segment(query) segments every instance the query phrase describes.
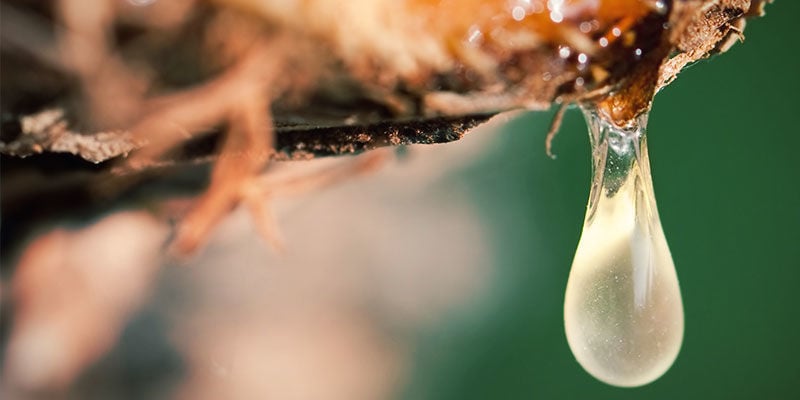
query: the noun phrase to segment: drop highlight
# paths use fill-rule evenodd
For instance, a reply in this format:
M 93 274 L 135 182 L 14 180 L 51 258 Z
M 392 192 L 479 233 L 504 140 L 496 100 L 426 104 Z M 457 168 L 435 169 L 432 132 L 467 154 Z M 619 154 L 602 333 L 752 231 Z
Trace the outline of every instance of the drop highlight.
M 564 313 L 566 335 L 573 354 L 586 371 L 601 381 L 614 386 L 633 387 L 648 384 L 663 375 L 676 359 L 683 339 L 684 321 L 682 302 L 675 267 L 661 225 L 654 196 L 646 144 L 647 113 L 643 113 L 630 127 L 616 127 L 597 111 L 586 105 L 583 109 L 589 129 L 593 162 L 593 178 L 584 226 L 572 266 L 566 290 Z

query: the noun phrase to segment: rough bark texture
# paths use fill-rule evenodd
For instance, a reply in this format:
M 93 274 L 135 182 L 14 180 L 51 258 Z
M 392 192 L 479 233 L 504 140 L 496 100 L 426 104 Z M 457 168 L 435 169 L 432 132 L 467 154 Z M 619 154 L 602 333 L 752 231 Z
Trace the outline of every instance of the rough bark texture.
M 404 120 L 388 120 L 365 124 L 345 124 L 334 126 L 323 126 L 306 123 L 280 123 L 276 125 L 277 136 L 276 151 L 271 157 L 277 161 L 295 161 L 312 159 L 316 157 L 355 154 L 382 147 L 418 144 L 434 144 L 452 142 L 460 139 L 471 129 L 489 119 L 493 113 L 445 117 L 435 117 Z M 20 118 L 19 126 L 7 128 L 16 139 L 2 145 L 2 153 L 23 158 L 36 154 L 48 152 L 73 154 L 93 163 L 101 163 L 116 157 L 125 155 L 147 145 L 137 141 L 128 131 L 111 131 L 88 134 L 71 131 L 61 109 L 53 109 Z M 169 163 L 199 161 L 214 157 L 217 132 L 212 131 L 187 144 L 184 153 L 173 157 Z M 137 168 L 164 166 L 164 163 L 154 163 Z M 117 168 L 118 173 L 128 172 L 126 168 Z
M 306 82 L 307 77 L 319 73 L 306 59 L 291 60 L 284 68 L 282 81 L 305 88 L 301 96 L 291 90 L 271 103 L 275 130 L 274 152 L 264 155 L 275 160 L 307 160 L 315 157 L 353 154 L 385 146 L 442 143 L 456 140 L 498 112 L 515 109 L 544 110 L 554 104 L 593 102 L 620 126 L 649 108 L 655 91 L 670 83 L 687 64 L 728 49 L 741 34 L 745 18 L 761 15 L 765 0 L 676 0 L 668 3 L 668 13 L 655 13 L 624 29 L 631 33 L 630 43 L 609 45 L 609 50 L 588 68 L 582 67 L 575 51 L 566 59 L 552 43 L 523 53 L 498 54 L 497 77 L 488 80 L 467 69 L 468 63 L 445 73 L 426 73 L 410 83 L 381 87 L 381 79 L 368 83 L 330 56 L 318 43 L 303 40 L 292 44 L 303 48 L 298 53 L 315 55 L 326 70 L 315 82 Z M 214 159 L 227 126 L 219 121 L 190 133 L 165 155 L 134 164 L 125 162 L 127 156 L 152 147 L 151 140 L 126 128 L 108 129 L 92 123 L 82 104 L 86 80 L 96 78 L 90 74 L 78 80 L 76 73 L 60 64 L 56 42 L 59 32 L 48 4 L 9 0 L 2 5 L 2 61 L 0 156 L 2 171 L 3 244 L 14 238 L 15 228 L 65 212 L 74 216 L 114 200 L 135 201 L 149 197 L 160 190 L 139 190 L 143 183 L 168 191 L 197 193 L 208 181 L 206 162 Z M 221 74 L 225 66 L 195 64 L 203 51 L 202 34 L 218 11 L 217 6 L 201 5 L 189 20 L 169 34 L 142 35 L 124 22 L 112 33 L 120 45 L 135 41 L 135 55 L 119 51 L 121 58 L 152 61 L 154 88 L 162 91 L 197 84 Z M 121 70 L 113 58 L 104 63 Z M 633 48 L 645 50 L 640 56 L 630 52 Z M 134 82 L 124 87 L 138 88 Z
M 727 49 L 742 32 L 745 17 L 761 14 L 765 0 L 677 0 L 672 3 L 667 30 L 640 29 L 637 33 L 654 43 L 654 49 L 625 73 L 588 93 L 564 84 L 576 78 L 569 69 L 549 70 L 544 66 L 557 64 L 550 58 L 558 56 L 551 51 L 533 52 L 507 60 L 502 68 L 505 75 L 525 75 L 534 70 L 547 75 L 547 80 L 524 80 L 516 87 L 506 87 L 490 93 L 478 86 L 454 93 L 432 91 L 428 93 L 408 95 L 401 90 L 378 102 L 371 102 L 362 95 L 357 101 L 345 100 L 336 104 L 316 102 L 313 97 L 275 110 L 279 148 L 275 158 L 282 160 L 308 159 L 317 156 L 348 154 L 381 146 L 420 143 L 439 143 L 457 140 L 471 127 L 493 113 L 513 108 L 546 109 L 554 102 L 588 100 L 603 102 L 609 92 L 616 94 L 606 107 L 621 125 L 648 107 L 655 90 L 671 82 L 686 64 Z M 45 152 L 66 152 L 95 163 L 126 155 L 132 151 L 147 145 L 146 141 L 137 140 L 124 130 L 90 132 L 74 111 L 74 99 L 63 95 L 75 90 L 75 82 L 67 75 L 44 62 L 42 54 L 37 58 L 17 52 L 3 56 L 3 120 L 0 153 L 12 156 L 25 156 Z M 206 159 L 214 149 L 207 146 L 194 146 L 186 156 L 192 159 Z M 9 30 L 25 22 L 6 6 L 4 24 Z M 207 20 L 201 15 L 180 35 L 189 35 Z M 197 53 L 197 41 L 186 38 L 183 53 Z M 30 43 L 5 43 L 4 49 L 38 44 L 35 36 Z M 453 81 L 454 77 L 430 76 L 426 79 Z M 387 110 L 393 100 L 397 100 L 399 110 Z M 453 118 L 432 117 L 431 113 L 448 114 Z M 171 62 L 189 62 L 176 56 Z M 206 132 L 215 135 L 218 129 L 210 128 Z

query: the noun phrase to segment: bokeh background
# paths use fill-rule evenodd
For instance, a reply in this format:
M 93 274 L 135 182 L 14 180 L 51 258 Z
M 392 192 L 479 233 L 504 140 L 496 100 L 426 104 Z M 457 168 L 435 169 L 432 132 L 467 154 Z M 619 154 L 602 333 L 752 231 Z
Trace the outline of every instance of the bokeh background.
M 497 280 L 488 307 L 429 333 L 418 354 L 420 364 L 407 399 L 579 399 L 788 399 L 800 397 L 800 299 L 800 233 L 800 134 L 796 95 L 800 90 L 800 45 L 795 18 L 800 14 L 800 2 L 780 0 L 767 7 L 767 17 L 747 23 L 746 41 L 723 55 L 691 67 L 656 97 L 649 124 L 649 148 L 659 211 L 678 272 L 685 307 L 686 325 L 684 344 L 675 365 L 659 380 L 642 388 L 620 389 L 601 384 L 582 371 L 571 355 L 562 328 L 562 308 L 570 264 L 580 233 L 590 181 L 590 158 L 585 126 L 579 111 L 571 109 L 554 144 L 557 160 L 549 160 L 541 150 L 542 132 L 546 132 L 550 115 L 533 114 L 509 123 L 485 159 L 464 171 L 460 178 L 469 189 L 491 234 Z
M 800 314 L 797 297 L 800 284 L 800 162 L 796 96 L 800 91 L 800 47 L 796 21 L 800 1 L 779 0 L 767 8 L 767 17 L 749 22 L 745 42 L 723 55 L 691 67 L 657 96 L 650 117 L 649 150 L 659 210 L 681 283 L 686 319 L 685 343 L 675 365 L 660 379 L 642 388 L 622 389 L 602 384 L 583 371 L 571 354 L 563 331 L 562 307 L 569 269 L 581 230 L 591 179 L 589 145 L 581 113 L 570 109 L 554 145 L 557 160 L 546 157 L 543 143 L 553 112 L 502 117 L 453 144 L 405 149 L 379 171 L 344 181 L 330 187 L 274 202 L 286 246 L 281 253 L 258 238 L 250 216 L 239 210 L 220 225 L 211 241 L 196 258 L 180 261 L 161 257 L 171 226 L 140 210 L 118 210 L 83 221 L 40 226 L 17 255 L 4 255 L 4 267 L 0 394 L 4 398 L 113 399 L 190 399 L 253 398 L 312 400 L 610 399 L 800 399 Z M 348 162 L 346 158 L 307 163 L 324 167 Z

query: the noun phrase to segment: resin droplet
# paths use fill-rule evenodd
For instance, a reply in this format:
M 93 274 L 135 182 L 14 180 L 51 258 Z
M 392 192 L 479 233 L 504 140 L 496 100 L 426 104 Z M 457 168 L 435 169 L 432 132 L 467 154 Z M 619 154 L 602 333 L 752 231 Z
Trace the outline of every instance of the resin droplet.
M 577 360 L 591 375 L 608 384 L 629 387 L 647 384 L 664 374 L 676 359 L 682 342 L 684 326 L 682 302 L 674 264 L 663 233 L 655 202 L 647 153 L 645 131 L 647 115 L 643 114 L 632 127 L 621 129 L 608 122 L 594 110 L 584 109 L 592 144 L 594 174 L 586 218 L 568 281 L 565 302 L 565 326 L 568 342 Z

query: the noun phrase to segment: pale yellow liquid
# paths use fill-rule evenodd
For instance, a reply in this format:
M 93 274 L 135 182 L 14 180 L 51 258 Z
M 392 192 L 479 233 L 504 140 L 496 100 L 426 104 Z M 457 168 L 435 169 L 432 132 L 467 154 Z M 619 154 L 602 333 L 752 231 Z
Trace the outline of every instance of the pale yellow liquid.
M 586 220 L 568 281 L 565 303 L 565 325 L 568 342 L 577 360 L 591 375 L 608 384 L 629 387 L 647 384 L 663 375 L 676 359 L 682 343 L 684 323 L 681 295 L 673 262 L 659 219 L 652 188 L 643 125 L 647 121 L 644 115 L 642 125 L 629 132 L 619 132 L 590 112 L 586 112 L 590 124 L 594 151 L 595 173 Z

